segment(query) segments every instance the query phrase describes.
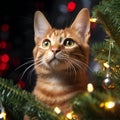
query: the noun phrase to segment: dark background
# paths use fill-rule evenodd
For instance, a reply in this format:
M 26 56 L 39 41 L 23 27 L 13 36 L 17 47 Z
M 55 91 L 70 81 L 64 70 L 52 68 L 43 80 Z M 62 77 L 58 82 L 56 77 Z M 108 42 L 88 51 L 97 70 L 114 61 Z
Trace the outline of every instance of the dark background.
M 90 14 L 94 6 L 98 4 L 100 0 L 1 0 L 0 3 L 0 76 L 4 78 L 11 79 L 22 88 L 29 89 L 34 83 L 35 77 L 34 73 L 30 72 L 32 68 L 27 70 L 24 72 L 30 64 L 24 64 L 28 61 L 32 59 L 32 50 L 34 46 L 34 34 L 33 27 L 34 15 L 35 11 L 39 10 L 42 11 L 52 26 L 58 28 L 63 28 L 70 25 L 70 24 L 74 19 L 79 10 L 83 8 L 83 7 L 87 7 L 90 11 Z M 103 38 L 104 34 L 101 29 L 98 25 L 96 25 L 92 27 L 91 43 L 94 42 L 101 41 Z M 68 5 L 71 1 L 75 3 L 76 5 L 75 9 L 71 11 L 69 10 Z

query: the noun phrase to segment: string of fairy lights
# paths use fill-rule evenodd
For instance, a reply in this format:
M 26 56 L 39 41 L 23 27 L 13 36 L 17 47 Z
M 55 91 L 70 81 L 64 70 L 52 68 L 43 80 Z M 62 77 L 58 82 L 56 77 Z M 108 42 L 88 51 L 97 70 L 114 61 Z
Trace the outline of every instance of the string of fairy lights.
M 110 78 L 110 72 L 109 74 L 110 70 L 110 63 L 111 55 L 111 51 L 114 45 L 114 41 L 106 41 L 109 42 L 109 47 L 108 58 L 107 62 L 106 62 L 103 64 L 106 69 L 106 75 L 104 80 L 103 81 L 103 88 L 107 89 L 105 88 L 107 87 L 109 88 L 111 84 L 108 83 L 111 83 Z M 106 109 L 107 110 L 114 108 L 116 104 L 116 102 L 110 99 L 108 101 L 102 102 L 98 105 L 100 106 L 98 107 Z M 78 116 L 72 111 L 68 113 L 67 113 L 65 117 L 67 118 L 65 119 L 72 120 L 77 120 L 78 118 Z M 5 109 L 1 102 L 0 103 L 0 112 L 1 110 L 0 115 L 0 119 L 5 120 L 6 120 L 6 114 Z M 87 91 L 90 95 L 94 90 L 94 87 L 92 83 L 88 83 L 87 86 Z M 57 106 L 54 108 L 54 112 L 59 115 L 60 114 L 62 113 L 62 110 L 58 107 Z M 90 22 L 95 22 L 95 24 L 97 20 L 96 18 L 92 18 L 91 17 Z

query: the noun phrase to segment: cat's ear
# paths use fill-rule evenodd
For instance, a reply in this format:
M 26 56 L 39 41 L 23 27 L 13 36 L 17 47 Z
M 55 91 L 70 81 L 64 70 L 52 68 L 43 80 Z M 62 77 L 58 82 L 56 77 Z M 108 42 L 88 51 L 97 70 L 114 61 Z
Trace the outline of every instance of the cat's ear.
M 90 17 L 89 10 L 87 8 L 83 8 L 78 14 L 72 24 L 71 27 L 72 28 L 76 29 L 80 34 L 82 38 L 85 42 L 88 42 L 89 36 L 90 38 Z
M 51 26 L 45 17 L 42 12 L 38 11 L 35 12 L 34 21 L 34 28 L 35 36 L 39 36 L 37 37 L 42 38 L 46 32 L 50 29 L 51 29 Z

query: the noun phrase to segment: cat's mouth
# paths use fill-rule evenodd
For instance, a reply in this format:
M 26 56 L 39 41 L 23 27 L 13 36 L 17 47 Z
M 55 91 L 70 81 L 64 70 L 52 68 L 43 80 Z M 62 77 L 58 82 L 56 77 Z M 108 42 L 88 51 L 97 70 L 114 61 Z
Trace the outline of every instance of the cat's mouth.
M 57 65 L 61 62 L 60 61 L 58 58 L 54 57 L 48 62 L 48 64 L 53 65 Z
M 59 57 L 55 56 L 52 57 L 52 58 L 47 61 L 47 64 L 49 67 L 54 69 L 61 68 L 62 65 L 63 67 L 64 62 L 61 58 L 60 60 Z
M 59 55 L 61 54 L 55 54 L 55 55 L 50 53 L 48 58 L 46 59 L 44 59 L 44 63 L 46 63 L 44 65 L 48 68 L 57 70 L 58 69 L 62 69 L 66 66 L 65 65 L 64 61 L 65 63 L 64 59 Z

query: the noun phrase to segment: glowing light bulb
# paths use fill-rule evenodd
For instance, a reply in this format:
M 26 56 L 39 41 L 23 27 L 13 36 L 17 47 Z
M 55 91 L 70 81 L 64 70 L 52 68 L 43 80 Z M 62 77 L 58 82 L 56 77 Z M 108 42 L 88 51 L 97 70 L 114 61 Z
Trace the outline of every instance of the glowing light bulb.
M 107 101 L 109 102 L 105 102 L 105 108 L 110 109 L 114 107 L 115 106 L 115 102 L 113 101 Z
M 66 116 L 68 119 L 72 119 L 73 117 L 73 112 L 70 112 L 66 114 Z
M 0 113 L 0 119 L 6 120 L 6 114 L 7 113 L 4 112 Z
M 103 64 L 105 68 L 109 68 L 110 67 L 108 63 L 109 62 L 107 62 L 103 63 Z
M 90 22 L 96 22 L 97 20 L 97 18 L 90 18 Z
M 102 108 L 106 105 L 105 104 L 103 101 L 100 105 L 101 109 Z
M 92 84 L 93 83 L 88 83 L 87 87 L 87 91 L 91 93 L 92 91 L 93 93 L 94 88 Z
M 54 111 L 58 114 L 62 113 L 61 112 L 60 108 L 56 107 L 55 106 Z

